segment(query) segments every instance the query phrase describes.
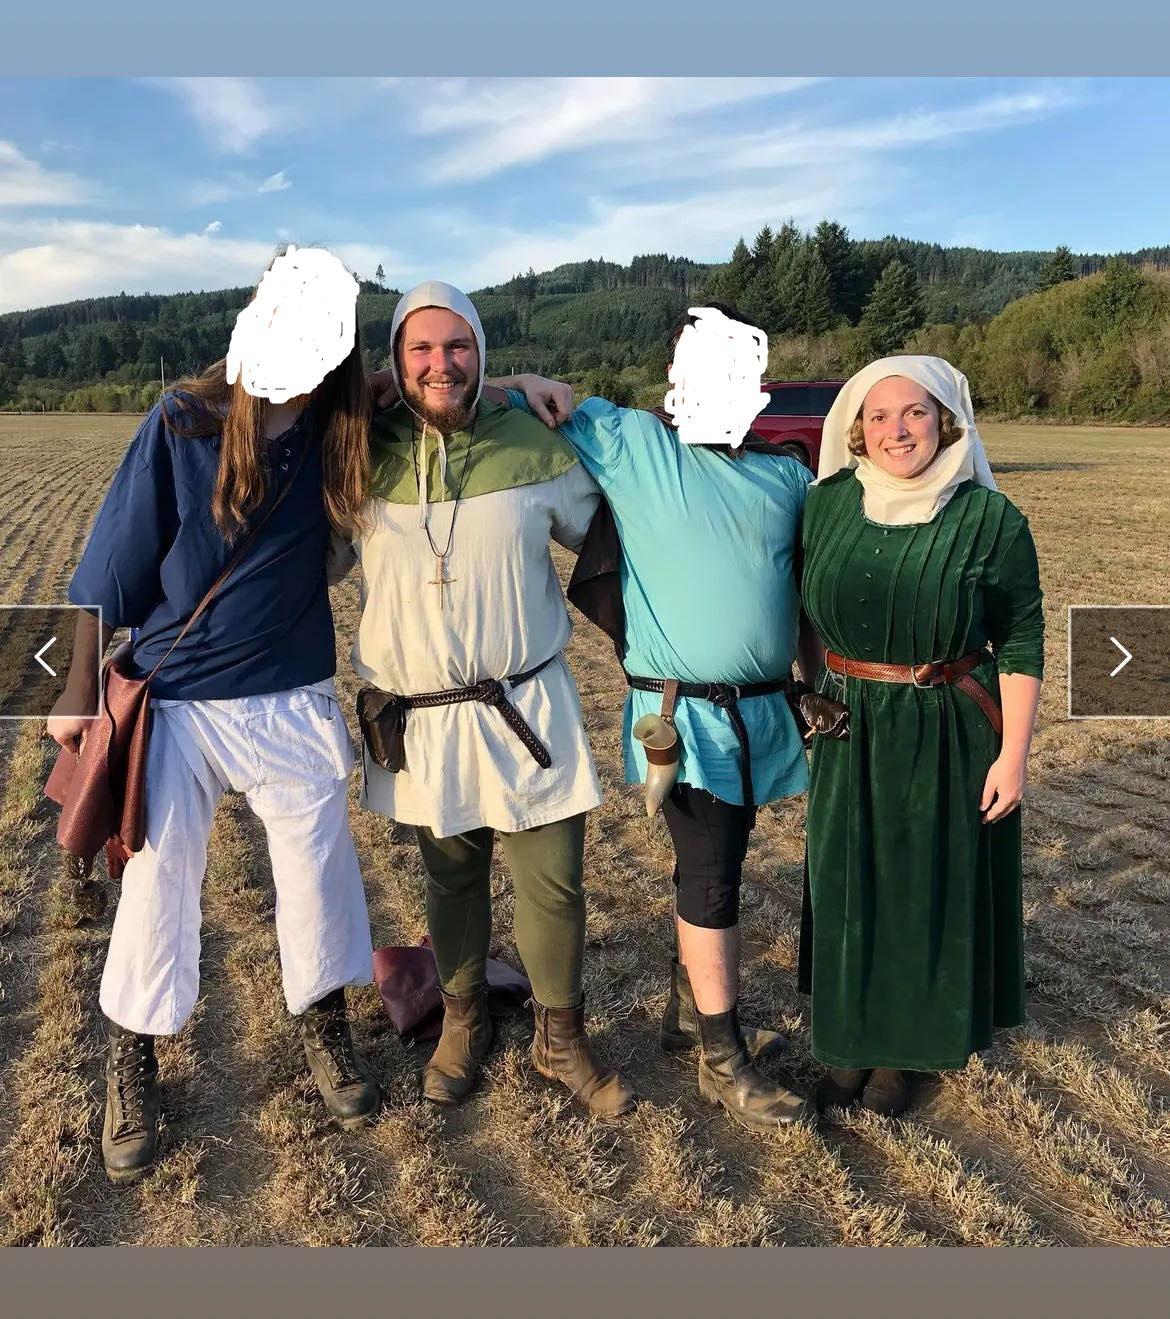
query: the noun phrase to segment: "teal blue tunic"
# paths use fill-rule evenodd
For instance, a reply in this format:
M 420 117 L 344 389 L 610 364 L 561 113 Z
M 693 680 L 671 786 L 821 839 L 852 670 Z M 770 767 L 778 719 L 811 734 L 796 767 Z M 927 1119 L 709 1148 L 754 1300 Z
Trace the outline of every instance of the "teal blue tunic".
M 814 740 L 808 818 L 809 879 L 801 942 L 801 981 L 812 996 L 812 1052 L 819 1061 L 838 1067 L 957 1068 L 990 1040 L 993 1029 L 1023 1021 L 1023 990 L 1020 811 L 990 826 L 981 822 L 979 806 L 987 771 L 998 753 L 998 739 L 979 706 L 962 691 L 841 678 L 825 670 L 818 687 L 848 704 L 852 729 L 848 741 Z M 803 606 L 827 647 L 850 658 L 906 664 L 959 657 L 990 644 L 994 650 L 972 675 L 998 697 L 998 673 L 1043 674 L 1043 616 L 1036 555 L 1026 520 L 1002 494 L 965 482 L 934 520 L 919 526 L 880 526 L 864 519 L 861 486 L 849 470 L 811 488 L 805 511 Z
M 588 398 L 560 430 L 610 502 L 622 544 L 621 587 L 626 616 L 627 670 L 636 675 L 743 684 L 787 677 L 794 660 L 800 611 L 793 566 L 801 515 L 811 475 L 797 460 L 753 451 L 736 458 L 710 448 L 681 444 L 675 431 L 648 411 L 620 408 L 601 398 Z M 726 712 L 707 701 L 682 698 L 674 714 L 681 745 L 679 779 L 732 804 L 743 805 L 739 746 Z M 740 707 L 751 745 L 753 794 L 759 804 L 804 791 L 808 781 L 805 753 L 785 696 L 778 693 L 742 700 Z M 630 732 L 636 719 L 660 709 L 661 695 L 633 690 L 626 700 L 623 734 L 626 781 L 645 782 L 645 754 Z M 523 393 L 508 391 L 513 406 L 526 407 Z

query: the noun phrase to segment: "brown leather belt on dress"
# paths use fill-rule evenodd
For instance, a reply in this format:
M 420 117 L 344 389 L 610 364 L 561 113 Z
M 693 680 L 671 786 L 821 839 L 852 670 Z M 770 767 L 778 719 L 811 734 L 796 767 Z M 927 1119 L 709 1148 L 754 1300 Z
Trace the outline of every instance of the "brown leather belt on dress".
M 551 767 L 551 755 L 508 698 L 502 681 L 487 679 L 471 686 L 412 695 L 385 692 L 375 688 L 363 688 L 357 695 L 357 713 L 364 741 L 374 760 L 391 774 L 405 769 L 404 733 L 407 713 L 410 709 L 431 708 L 470 701 L 479 701 L 499 711 L 505 722 L 541 767 L 547 769 Z M 537 675 L 555 659 L 555 655 L 534 667 L 505 679 L 510 687 L 515 687 Z
M 980 683 L 970 676 L 971 671 L 990 657 L 990 651 L 979 650 L 954 661 L 935 661 L 914 665 L 871 662 L 847 658 L 831 651 L 826 651 L 825 662 L 827 668 L 842 675 L 872 681 L 909 684 L 923 689 L 951 684 L 976 702 L 988 719 L 997 735 L 1002 737 L 1002 712 L 994 697 Z

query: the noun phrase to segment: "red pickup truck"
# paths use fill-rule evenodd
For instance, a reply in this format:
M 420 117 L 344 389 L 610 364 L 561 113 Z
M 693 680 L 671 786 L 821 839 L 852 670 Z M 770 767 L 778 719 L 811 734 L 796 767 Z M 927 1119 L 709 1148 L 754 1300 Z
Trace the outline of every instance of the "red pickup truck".
M 840 381 L 765 381 L 760 387 L 771 396 L 767 405 L 757 416 L 752 426 L 756 441 L 747 441 L 753 449 L 765 449 L 796 458 L 815 472 L 818 463 L 824 419 L 844 382 Z

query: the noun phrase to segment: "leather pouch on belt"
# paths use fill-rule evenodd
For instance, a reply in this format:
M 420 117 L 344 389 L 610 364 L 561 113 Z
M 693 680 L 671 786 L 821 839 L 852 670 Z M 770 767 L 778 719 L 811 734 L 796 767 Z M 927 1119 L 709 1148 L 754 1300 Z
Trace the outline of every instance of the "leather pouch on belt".
M 384 769 L 393 774 L 405 769 L 404 731 L 407 708 L 397 694 L 384 692 L 375 688 L 364 688 L 359 691 L 356 704 L 359 724 L 365 745 L 374 761 Z
M 849 736 L 849 708 L 841 702 L 813 690 L 808 690 L 799 696 L 800 711 L 812 735 L 823 735 L 839 740 L 847 740 Z

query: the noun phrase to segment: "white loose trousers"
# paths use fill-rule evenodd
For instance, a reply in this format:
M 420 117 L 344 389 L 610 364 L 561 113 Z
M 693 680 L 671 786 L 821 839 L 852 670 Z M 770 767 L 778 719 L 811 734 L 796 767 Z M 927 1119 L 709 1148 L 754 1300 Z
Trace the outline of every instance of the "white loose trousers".
M 241 791 L 265 827 L 277 898 L 275 917 L 285 997 L 290 1013 L 299 1014 L 335 988 L 372 982 L 372 947 L 363 885 L 348 820 L 347 779 L 354 765 L 350 737 L 330 680 L 285 692 L 227 700 L 156 701 L 147 760 L 145 847 L 127 862 L 101 985 L 100 1007 L 113 1022 L 138 1033 L 167 1036 L 183 1028 L 198 998 L 202 884 L 215 807 L 224 790 Z

